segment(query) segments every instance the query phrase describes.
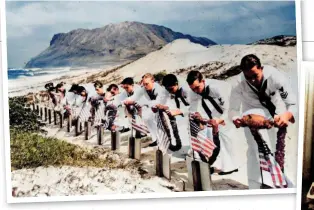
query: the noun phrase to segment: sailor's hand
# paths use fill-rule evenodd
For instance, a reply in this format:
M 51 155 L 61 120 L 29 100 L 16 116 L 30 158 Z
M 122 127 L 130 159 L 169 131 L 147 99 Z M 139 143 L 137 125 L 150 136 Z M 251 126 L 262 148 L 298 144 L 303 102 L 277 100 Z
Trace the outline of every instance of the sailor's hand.
M 167 106 L 160 104 L 155 105 L 156 108 L 160 110 L 166 110 L 169 108 Z
M 280 115 L 276 115 L 274 118 L 274 122 L 276 126 L 280 128 L 287 127 L 289 122 L 294 122 L 294 118 L 291 112 L 286 112 Z
M 210 126 L 223 125 L 225 125 L 225 123 L 223 119 L 215 118 L 211 119 L 208 121 L 208 122 Z
M 154 107 L 151 107 L 152 110 L 155 114 L 158 110 L 159 109 L 155 106 L 152 106 Z
M 104 97 L 103 100 L 106 104 L 109 100 L 109 98 Z
M 234 118 L 233 120 L 233 124 L 237 127 L 235 128 L 240 128 L 242 126 L 242 122 L 241 118 Z
M 173 110 L 168 110 L 165 112 L 169 115 L 174 116 L 181 115 L 182 113 L 183 112 L 179 109 L 175 109 Z
M 130 100 L 125 100 L 124 103 L 126 105 L 130 105 L 134 104 L 134 101 Z
M 195 112 L 192 116 L 195 120 L 200 121 L 202 121 L 203 120 L 199 112 Z

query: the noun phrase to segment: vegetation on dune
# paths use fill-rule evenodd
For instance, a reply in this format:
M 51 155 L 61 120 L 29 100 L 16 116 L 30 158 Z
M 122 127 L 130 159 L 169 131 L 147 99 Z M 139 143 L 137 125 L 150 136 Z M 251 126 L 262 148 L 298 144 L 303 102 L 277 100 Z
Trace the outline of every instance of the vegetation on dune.
M 43 136 L 44 131 L 43 126 L 44 124 L 40 122 L 36 113 L 24 105 L 26 101 L 26 97 L 15 97 L 9 99 L 10 113 L 9 112 L 10 122 L 10 141 L 11 163 L 11 170 L 15 170 L 25 168 L 32 168 L 41 166 L 46 167 L 50 165 L 57 166 L 65 165 L 81 167 L 86 167 L 88 166 L 93 167 L 120 168 L 133 167 L 136 165 L 134 161 L 122 161 L 121 157 L 117 158 L 115 157 L 120 155 L 98 148 L 94 148 L 93 150 L 87 149 L 81 147 L 55 138 L 47 137 Z
M 10 132 L 11 160 L 11 169 L 13 170 L 25 168 L 32 168 L 41 166 L 45 167 L 51 165 L 57 166 L 66 165 L 84 167 L 82 166 L 103 167 L 111 167 L 115 166 L 114 161 L 107 159 L 100 159 L 98 154 L 88 150 L 72 144 L 59 140 L 55 138 L 51 138 L 43 137 L 42 135 L 28 132 L 21 132 L 16 129 L 11 129 Z
M 30 132 L 45 132 L 42 128 L 44 124 L 39 121 L 37 114 L 33 111 L 32 112 L 31 108 L 26 106 L 27 98 L 23 96 L 19 96 L 21 97 L 15 97 L 9 98 L 9 120 L 10 128 L 13 128 L 21 132 L 25 131 Z
M 164 76 L 168 74 L 166 70 L 162 70 L 164 71 L 157 72 L 157 73 L 153 75 L 155 80 L 156 81 L 160 83 L 161 83 Z

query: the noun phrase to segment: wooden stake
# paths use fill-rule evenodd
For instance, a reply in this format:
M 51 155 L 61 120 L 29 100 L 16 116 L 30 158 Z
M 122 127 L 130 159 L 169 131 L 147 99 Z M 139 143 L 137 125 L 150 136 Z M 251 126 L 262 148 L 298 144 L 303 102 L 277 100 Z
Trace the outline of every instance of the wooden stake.
M 129 139 L 129 158 L 130 158 L 134 159 L 135 157 L 135 139 L 132 135 Z
M 193 181 L 194 191 L 202 191 L 201 173 L 200 168 L 200 163 L 198 161 L 194 160 L 191 163 L 192 167 L 192 171 Z
M 54 125 L 57 125 L 57 113 L 54 109 L 53 116 L 54 114 Z
M 75 127 L 75 135 L 78 136 L 80 135 L 81 127 L 81 123 L 79 117 L 77 117 Z
M 119 150 L 120 148 L 120 132 L 118 131 L 111 131 L 111 150 L 116 151 L 114 150 Z
M 156 154 L 156 175 L 159 177 L 163 177 L 163 155 L 161 150 L 157 149 Z
M 48 121 L 50 125 L 52 121 L 52 120 L 51 117 L 52 119 L 51 113 L 52 115 L 51 110 L 52 109 L 48 109 Z
M 45 107 L 44 110 L 44 114 L 45 122 L 46 122 L 48 118 L 48 114 L 47 107 Z
M 67 132 L 71 132 L 72 124 L 72 115 L 70 115 L 68 116 L 67 127 Z
M 163 176 L 169 180 L 171 180 L 171 156 L 169 154 L 165 154 L 163 155 L 163 159 L 162 163 L 164 164 L 162 164 Z
M 97 135 L 98 145 L 102 145 L 103 143 L 104 134 L 104 130 L 102 126 L 98 126 L 97 129 Z
M 40 115 L 41 121 L 43 118 L 43 109 L 44 108 L 40 107 Z
M 62 112 L 58 112 L 60 121 L 59 120 L 60 126 L 60 128 L 63 128 L 63 124 L 64 120 Z
M 141 139 L 135 139 L 134 153 L 134 157 L 135 159 L 140 160 L 141 156 Z
M 84 125 L 85 129 L 85 140 L 89 140 L 91 133 L 91 122 L 89 121 L 85 121 Z

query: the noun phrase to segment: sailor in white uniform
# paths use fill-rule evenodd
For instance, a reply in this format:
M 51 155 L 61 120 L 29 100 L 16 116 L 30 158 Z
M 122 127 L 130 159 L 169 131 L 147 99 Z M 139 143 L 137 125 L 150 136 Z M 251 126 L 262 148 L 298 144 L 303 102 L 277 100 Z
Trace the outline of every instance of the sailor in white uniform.
M 162 84 L 165 88 L 165 92 L 162 96 L 164 97 L 160 99 L 160 104 L 156 105 L 158 108 L 165 109 L 169 116 L 172 116 L 177 126 L 172 127 L 173 136 L 176 141 L 180 140 L 181 147 L 177 152 L 176 150 L 174 154 L 187 155 L 190 148 L 189 131 L 188 133 L 189 125 L 189 107 L 190 103 L 188 100 L 188 93 L 191 91 L 186 81 L 180 78 L 178 78 L 173 74 L 166 74 L 162 80 Z M 178 147 L 177 142 L 175 146 L 172 141 L 173 148 Z
M 83 86 L 79 86 L 79 85 L 70 91 L 72 92 L 72 91 L 77 95 L 81 97 L 75 97 L 75 104 L 78 108 L 79 107 L 77 111 L 80 118 L 83 122 L 86 121 L 90 120 L 91 114 L 91 105 L 90 100 L 92 97 L 96 97 L 97 93 L 93 90 L 92 86 L 85 85 L 85 87 Z
M 252 54 L 242 57 L 240 67 L 242 71 L 238 77 L 237 81 L 233 88 L 231 93 L 229 118 L 233 120 L 234 125 L 238 128 L 241 127 L 241 105 L 243 113 L 256 109 L 263 113 L 262 115 L 270 119 L 274 119 L 276 126 L 281 127 L 287 127 L 290 122 L 294 122 L 297 115 L 297 100 L 285 76 L 275 68 L 271 66 L 262 66 L 258 57 Z M 257 145 L 251 133 L 248 128 L 244 128 L 246 139 L 248 144 L 247 159 L 247 166 L 249 189 L 259 189 L 262 183 L 262 179 L 260 171 Z M 263 139 L 269 146 L 271 151 L 275 153 L 277 140 L 276 134 L 278 129 L 273 128 L 269 130 L 264 129 L 260 130 Z
M 213 164 L 213 166 L 220 175 L 230 174 L 238 171 L 238 164 L 236 158 L 234 147 L 233 145 L 236 144 L 236 140 L 237 132 L 232 123 L 228 118 L 229 102 L 231 87 L 228 83 L 223 81 L 211 79 L 204 79 L 202 74 L 198 71 L 190 71 L 186 79 L 188 83 L 191 90 L 190 97 L 190 112 L 199 112 L 203 118 L 213 119 L 215 123 L 219 125 L 219 129 L 220 151 L 218 156 L 216 160 Z M 208 128 L 204 131 L 208 138 L 213 139 L 212 128 Z
M 122 109 L 124 113 L 122 115 L 126 116 L 124 118 L 120 116 L 119 121 L 120 125 L 122 125 L 127 128 L 131 128 L 130 119 L 126 118 L 129 114 L 130 117 L 130 113 L 129 106 L 125 106 L 124 102 L 127 98 L 131 97 L 134 93 L 140 91 L 140 90 L 142 87 L 137 84 L 135 84 L 133 78 L 131 77 L 127 77 L 123 79 L 123 80 L 120 84 L 122 89 L 123 89 L 115 99 L 115 104 L 121 105 Z M 137 103 L 140 107 L 141 104 L 145 104 L 145 100 L 143 96 Z M 136 132 L 137 138 L 139 138 L 144 135 L 140 135 L 140 133 Z
M 161 95 L 164 94 L 164 88 L 154 81 L 154 78 L 152 74 L 148 73 L 142 77 L 142 83 L 143 87 L 140 88 L 136 91 L 135 91 L 133 95 L 124 100 L 124 104 L 126 105 L 135 104 L 135 102 L 139 102 L 143 97 L 147 100 L 145 102 L 147 106 L 142 106 L 142 118 L 150 133 L 151 134 L 152 142 L 149 146 L 157 146 L 157 123 L 155 119 L 156 114 L 152 111 L 152 108 L 155 108 L 157 104 L 160 104 L 160 100 L 163 96 Z

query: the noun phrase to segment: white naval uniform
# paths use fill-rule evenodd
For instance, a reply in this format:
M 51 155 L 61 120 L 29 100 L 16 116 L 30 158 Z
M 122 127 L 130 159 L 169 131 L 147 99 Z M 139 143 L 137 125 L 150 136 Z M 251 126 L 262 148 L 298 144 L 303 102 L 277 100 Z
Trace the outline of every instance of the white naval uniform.
M 80 96 L 77 98 L 76 99 L 76 104 L 80 107 L 78 110 L 80 117 L 82 121 L 87 121 L 91 115 L 91 104 L 89 101 L 90 98 L 93 97 L 97 97 L 98 94 L 96 92 L 92 84 L 87 84 L 82 86 L 85 88 L 87 96 L 87 98 Z
M 129 99 L 134 101 L 137 102 L 142 106 L 142 118 L 150 133 L 152 138 L 153 143 L 157 140 L 157 128 L 156 115 L 152 110 L 151 108 L 156 105 L 160 104 L 160 100 L 163 96 L 164 92 L 164 88 L 157 83 L 155 81 L 153 87 L 152 92 L 153 90 L 155 97 L 156 95 L 156 99 L 152 100 L 149 96 L 145 88 L 141 86 L 137 91 L 136 90 L 132 96 L 128 97 Z M 143 102 L 143 104 L 139 103 L 141 99 L 143 98 L 147 99 Z M 144 106 L 142 105 L 148 105 L 148 107 Z
M 132 97 L 124 90 L 115 96 L 113 103 L 116 107 L 121 106 L 118 110 L 119 110 L 119 117 L 116 122 L 121 126 L 127 127 L 131 127 L 131 125 L 128 118 L 125 117 L 125 107 L 124 102 L 128 97 Z M 141 87 L 140 85 L 134 84 L 133 89 L 133 94 L 136 92 L 140 91 Z M 143 97 L 136 102 L 139 104 L 145 104 L 145 98 Z
M 285 76 L 275 68 L 271 66 L 264 66 L 263 71 L 264 78 L 263 79 L 263 84 L 267 79 L 267 85 L 266 94 L 271 97 L 271 102 L 276 106 L 276 114 L 281 114 L 288 110 L 296 117 L 297 115 L 297 100 Z M 242 113 L 248 112 L 250 110 L 257 109 L 267 118 L 272 118 L 269 112 L 260 102 L 256 93 L 251 89 L 246 80 L 243 73 L 238 76 L 237 81 L 232 90 L 230 100 L 230 107 L 229 118 L 234 119 L 239 118 L 241 105 L 242 105 Z M 253 137 L 248 128 L 243 128 L 248 145 L 247 156 L 247 168 L 249 187 L 251 189 L 259 189 L 262 182 L 260 172 L 257 145 Z M 275 152 L 277 139 L 277 129 L 273 128 L 274 129 L 261 129 L 260 133 L 272 152 Z
M 213 163 L 213 167 L 217 168 L 224 172 L 229 172 L 234 170 L 238 168 L 238 165 L 233 144 L 236 144 L 236 140 L 237 132 L 232 122 L 228 119 L 229 103 L 230 94 L 231 90 L 231 86 L 227 82 L 218 80 L 210 79 L 205 79 L 205 88 L 209 86 L 209 95 L 214 99 L 221 109 L 222 109 L 223 113 L 219 113 L 211 103 L 211 102 L 206 99 L 205 98 L 205 102 L 211 111 L 213 118 L 219 118 L 224 120 L 226 125 L 219 125 L 220 151 L 216 161 Z M 190 97 L 190 101 L 191 103 L 190 108 L 190 112 L 199 112 L 203 118 L 209 118 L 207 114 L 202 106 L 202 96 L 196 93 L 191 90 Z M 212 128 L 207 128 L 202 131 L 208 138 L 213 139 Z
M 189 105 L 186 106 L 182 101 L 183 100 L 179 99 L 180 107 L 181 108 L 177 108 L 175 101 L 174 95 L 170 93 L 165 89 L 164 90 L 163 98 L 161 98 L 160 103 L 169 106 L 170 111 L 171 110 L 176 109 L 180 109 L 183 114 L 183 116 L 179 115 L 175 116 L 179 135 L 181 140 L 182 146 L 182 148 L 174 153 L 183 154 L 188 154 L 188 152 L 190 148 L 190 139 L 188 130 L 189 128 Z M 184 81 L 179 78 L 178 77 L 179 83 L 179 89 L 184 92 L 186 102 L 190 104 L 189 99 L 189 97 L 190 89 L 186 81 Z M 174 137 L 171 138 L 174 139 Z

